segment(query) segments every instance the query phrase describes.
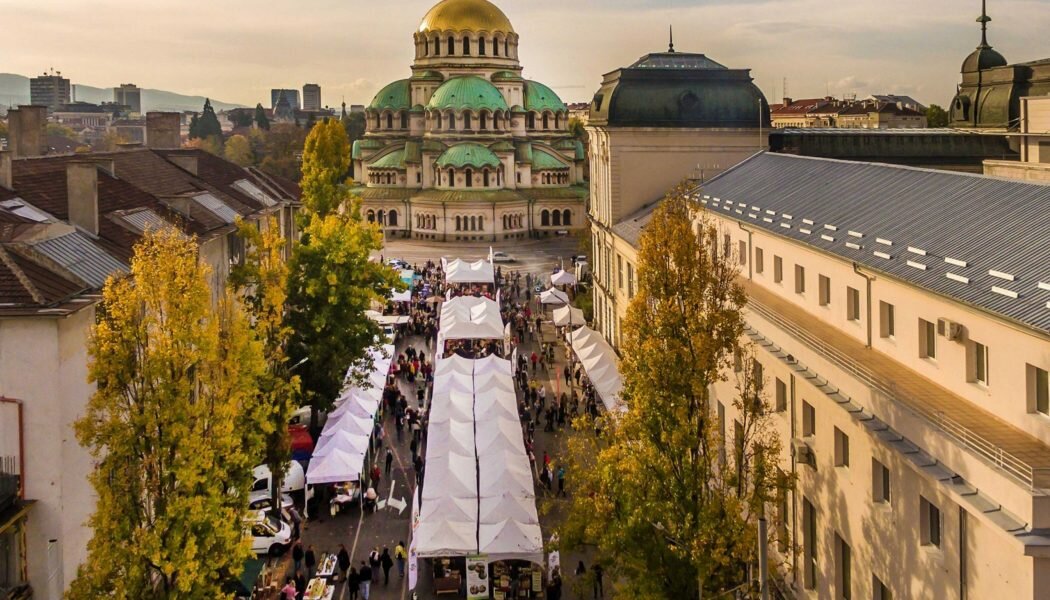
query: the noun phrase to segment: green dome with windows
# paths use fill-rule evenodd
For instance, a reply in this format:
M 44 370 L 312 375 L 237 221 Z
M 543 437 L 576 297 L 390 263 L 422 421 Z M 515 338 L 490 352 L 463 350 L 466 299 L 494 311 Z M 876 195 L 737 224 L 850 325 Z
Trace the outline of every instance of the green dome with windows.
M 547 110 L 554 112 L 562 112 L 567 111 L 567 107 L 561 99 L 548 87 L 535 81 L 527 80 L 524 87 L 525 105 L 525 110 L 540 112 Z
M 405 170 L 405 149 L 399 149 L 385 155 L 368 166 L 372 169 L 388 169 Z
M 470 143 L 463 143 L 452 146 L 439 157 L 436 162 L 437 166 L 441 168 L 451 167 L 458 168 L 469 166 L 477 168 L 486 166 L 497 167 L 501 164 L 499 158 L 489 149 L 478 144 Z
M 369 109 L 376 110 L 408 110 L 411 106 L 409 79 L 404 79 L 392 83 L 381 89 L 374 98 L 369 106 Z
M 470 109 L 507 110 L 507 104 L 499 90 L 488 81 L 476 76 L 462 76 L 453 78 L 445 82 L 435 91 L 428 104 L 428 108 L 434 110 L 461 110 Z

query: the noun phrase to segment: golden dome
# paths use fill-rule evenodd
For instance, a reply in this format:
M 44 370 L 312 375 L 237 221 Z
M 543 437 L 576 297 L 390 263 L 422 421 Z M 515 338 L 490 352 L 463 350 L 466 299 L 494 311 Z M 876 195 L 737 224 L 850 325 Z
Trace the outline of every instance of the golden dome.
M 505 14 L 496 6 L 487 0 L 442 0 L 431 9 L 422 20 L 419 28 L 419 32 L 432 31 L 479 31 L 513 33 L 514 29 Z

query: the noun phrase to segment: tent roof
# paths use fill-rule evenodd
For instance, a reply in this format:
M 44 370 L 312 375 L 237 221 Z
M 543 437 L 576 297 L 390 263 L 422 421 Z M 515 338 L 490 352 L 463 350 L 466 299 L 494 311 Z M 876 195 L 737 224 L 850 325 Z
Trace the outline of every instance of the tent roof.
M 583 311 L 575 307 L 569 305 L 565 305 L 553 310 L 553 323 L 558 327 L 574 325 L 585 325 L 586 323 Z
M 504 326 L 498 304 L 493 300 L 484 297 L 462 296 L 442 303 L 440 317 L 441 337 L 446 340 L 461 339 L 502 339 L 504 334 Z
M 540 293 L 541 304 L 550 305 L 565 305 L 569 304 L 569 297 L 563 292 L 555 288 L 551 288 Z
M 314 449 L 312 457 L 315 458 L 329 454 L 336 450 L 341 450 L 350 454 L 359 454 L 364 457 L 369 445 L 369 436 L 353 433 L 343 430 L 337 430 L 332 435 L 319 438 L 317 444 Z
M 446 262 L 444 267 L 445 279 L 447 283 L 484 283 L 495 284 L 495 272 L 493 264 L 484 260 L 469 262 L 458 259 Z
M 363 467 L 364 454 L 350 453 L 336 449 L 324 456 L 313 458 L 310 462 L 306 476 L 307 482 L 311 485 L 359 480 L 361 471 Z
M 622 409 L 619 398 L 622 387 L 622 379 L 619 373 L 618 358 L 611 346 L 598 334 L 584 325 L 570 334 L 571 346 L 583 365 L 585 372 L 609 411 Z
M 501 522 L 489 524 L 480 524 L 478 529 L 480 553 L 505 559 L 509 558 L 528 561 L 539 564 L 543 564 L 543 550 L 541 530 L 539 524 L 524 524 L 509 518 Z
M 576 276 L 571 273 L 564 270 L 560 270 L 551 276 L 551 285 L 575 285 L 577 282 Z

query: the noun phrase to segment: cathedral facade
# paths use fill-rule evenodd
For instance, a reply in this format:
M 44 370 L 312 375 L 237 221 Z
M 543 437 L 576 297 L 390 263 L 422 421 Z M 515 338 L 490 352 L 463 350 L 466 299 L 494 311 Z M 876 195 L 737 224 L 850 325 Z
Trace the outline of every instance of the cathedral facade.
M 411 76 L 384 86 L 366 109 L 366 135 L 352 146 L 355 177 L 365 219 L 379 223 L 389 235 L 448 241 L 490 241 L 542 236 L 586 226 L 585 150 L 570 133 L 568 107 L 548 86 L 523 78 L 518 56 L 519 38 L 505 14 L 488 0 L 442 0 L 427 13 L 413 37 L 415 53 Z

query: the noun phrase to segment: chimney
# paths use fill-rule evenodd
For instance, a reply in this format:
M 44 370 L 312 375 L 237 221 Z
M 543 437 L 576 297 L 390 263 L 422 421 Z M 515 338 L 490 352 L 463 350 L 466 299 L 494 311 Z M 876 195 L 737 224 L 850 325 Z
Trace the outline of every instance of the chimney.
M 783 100 L 783 104 L 785 107 L 790 105 L 791 103 L 792 105 L 793 99 L 790 97 L 784 96 L 782 100 Z
M 16 109 L 8 110 L 9 147 L 15 158 L 35 157 L 44 155 L 46 151 L 46 126 L 47 108 L 43 106 L 24 105 Z
M 9 151 L 0 151 L 0 186 L 9 190 L 13 190 L 13 176 L 12 153 Z
M 166 158 L 171 162 L 195 176 L 198 176 L 198 156 L 194 153 L 183 153 L 172 153 L 167 155 Z
M 146 118 L 146 144 L 149 149 L 177 149 L 181 147 L 181 114 L 174 112 L 148 112 Z
M 68 221 L 73 225 L 84 231 L 93 235 L 98 235 L 99 230 L 98 165 L 91 161 L 72 161 L 67 164 L 67 179 Z

